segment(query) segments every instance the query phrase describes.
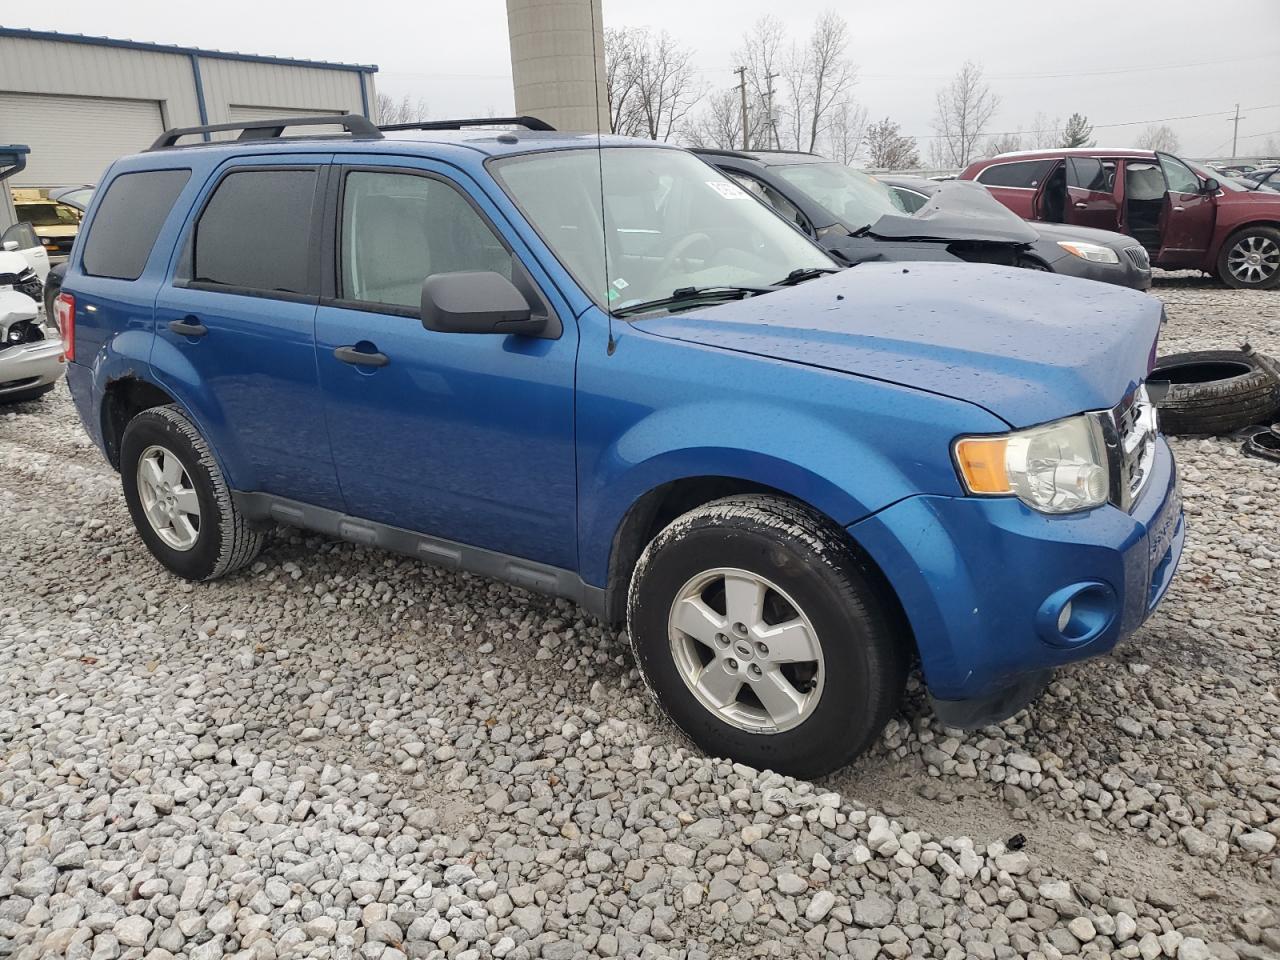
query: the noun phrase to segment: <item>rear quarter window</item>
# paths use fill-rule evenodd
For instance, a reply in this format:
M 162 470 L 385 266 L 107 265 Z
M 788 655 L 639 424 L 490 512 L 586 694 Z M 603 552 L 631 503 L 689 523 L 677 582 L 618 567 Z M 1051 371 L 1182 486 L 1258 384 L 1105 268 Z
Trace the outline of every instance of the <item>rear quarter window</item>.
M 86 275 L 133 281 L 141 276 L 162 225 L 191 175 L 191 169 L 150 170 L 121 174 L 112 180 L 100 202 L 84 244 L 81 267 Z
M 978 182 L 988 186 L 1007 187 L 1032 189 L 1038 187 L 1044 176 L 1048 174 L 1056 163 L 1057 159 L 1041 159 L 1000 163 L 983 169 L 975 178 Z

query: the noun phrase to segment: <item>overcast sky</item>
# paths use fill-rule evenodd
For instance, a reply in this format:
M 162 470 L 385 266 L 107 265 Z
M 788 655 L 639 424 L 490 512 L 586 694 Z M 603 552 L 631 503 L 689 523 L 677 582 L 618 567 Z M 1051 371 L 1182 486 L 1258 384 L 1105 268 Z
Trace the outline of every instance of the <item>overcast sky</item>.
M 873 117 L 892 116 L 909 135 L 930 136 L 934 92 L 968 58 L 982 65 L 1002 102 L 992 127 L 998 131 L 1029 129 L 1036 111 L 1064 118 L 1074 110 L 1088 114 L 1100 144 L 1130 145 L 1147 122 L 1169 119 L 1187 156 L 1229 154 L 1234 104 L 1241 104 L 1240 155 L 1280 134 L 1280 0 L 1246 0 L 1221 13 L 1204 0 L 1029 2 L 1025 0 L 915 0 L 911 3 L 857 0 L 732 0 L 604 0 L 605 25 L 664 28 L 698 52 L 700 78 L 710 90 L 733 85 L 734 50 L 753 21 L 769 12 L 783 21 L 796 39 L 806 35 L 816 14 L 833 6 L 849 21 L 852 38 L 849 54 L 861 70 L 856 95 Z M 256 53 L 377 64 L 379 91 L 425 100 L 433 116 L 483 115 L 513 108 L 504 0 L 467 0 L 463 2 L 372 0 L 350 3 L 220 0 L 216 3 L 175 5 L 169 0 L 62 0 L 55 4 L 6 4 L 4 24 Z

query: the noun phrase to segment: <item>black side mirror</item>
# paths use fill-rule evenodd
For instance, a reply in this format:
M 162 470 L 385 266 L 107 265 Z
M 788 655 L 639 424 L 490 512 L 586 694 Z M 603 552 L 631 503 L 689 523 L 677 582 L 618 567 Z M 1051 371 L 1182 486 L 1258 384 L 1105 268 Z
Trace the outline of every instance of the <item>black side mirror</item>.
M 421 322 L 426 329 L 446 333 L 467 333 L 535 335 L 541 333 L 547 321 L 545 316 L 534 316 L 526 298 L 509 279 L 493 271 L 467 271 L 432 275 L 423 281 L 421 297 Z
M 1204 179 L 1202 186 L 1202 192 L 1206 194 L 1215 194 L 1220 190 L 1221 186 L 1220 182 L 1212 177 Z

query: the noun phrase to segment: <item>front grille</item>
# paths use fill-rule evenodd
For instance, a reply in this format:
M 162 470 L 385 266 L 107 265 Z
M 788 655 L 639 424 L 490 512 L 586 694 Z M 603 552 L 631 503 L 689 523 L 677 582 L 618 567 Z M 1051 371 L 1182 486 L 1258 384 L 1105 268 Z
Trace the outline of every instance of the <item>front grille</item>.
M 1140 385 L 1110 412 L 1116 439 L 1116 465 L 1118 472 L 1118 481 L 1113 484 L 1113 493 L 1118 495 L 1119 505 L 1127 509 L 1138 497 L 1149 478 L 1156 448 L 1157 428 L 1156 411 L 1147 394 L 1145 385 Z
M 1143 270 L 1150 270 L 1150 261 L 1149 256 L 1145 248 L 1141 246 L 1133 246 L 1125 249 L 1125 253 L 1134 265 Z

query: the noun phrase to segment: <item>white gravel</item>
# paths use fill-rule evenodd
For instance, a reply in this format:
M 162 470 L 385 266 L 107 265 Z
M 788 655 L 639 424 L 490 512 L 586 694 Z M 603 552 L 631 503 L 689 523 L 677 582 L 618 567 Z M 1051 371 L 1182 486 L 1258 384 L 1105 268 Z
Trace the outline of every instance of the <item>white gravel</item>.
M 938 728 L 916 691 L 870 755 L 829 782 L 813 785 L 701 757 L 681 742 L 645 697 L 623 642 L 566 604 L 353 546 L 279 530 L 252 571 L 196 588 L 163 574 L 132 531 L 115 476 L 83 435 L 62 386 L 50 399 L 0 412 L 0 956 L 92 958 L 446 958 L 723 957 L 1178 958 L 1280 957 L 1280 466 L 1242 457 L 1229 440 L 1176 441 L 1190 526 L 1183 568 L 1160 613 L 1113 657 L 1063 670 L 1043 701 L 1001 726 L 967 734 Z M 1242 294 L 1183 277 L 1156 287 L 1170 310 L 1163 351 L 1233 346 L 1246 334 L 1259 349 L 1280 356 L 1280 294 Z

